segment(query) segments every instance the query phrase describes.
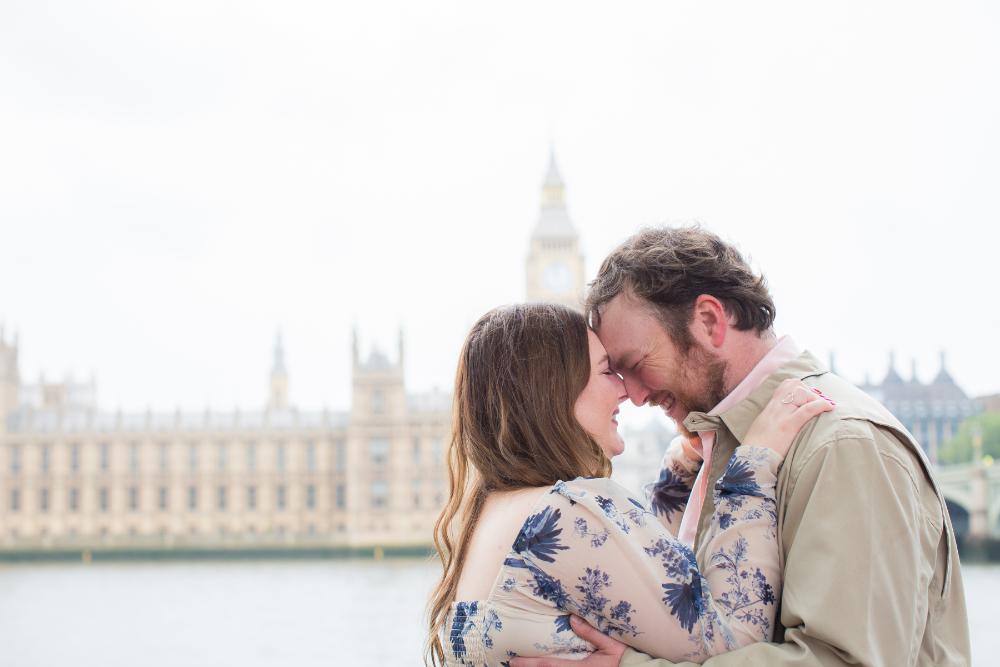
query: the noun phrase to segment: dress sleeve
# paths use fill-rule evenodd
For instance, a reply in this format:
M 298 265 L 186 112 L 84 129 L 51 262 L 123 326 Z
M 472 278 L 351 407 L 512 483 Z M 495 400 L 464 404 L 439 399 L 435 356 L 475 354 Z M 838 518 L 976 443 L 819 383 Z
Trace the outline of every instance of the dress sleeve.
M 641 651 L 667 659 L 702 661 L 713 655 L 770 638 L 775 610 L 778 559 L 774 491 L 780 457 L 770 450 L 756 447 L 739 447 L 715 492 L 721 502 L 712 529 L 712 562 L 706 572 L 700 572 L 692 550 L 678 541 L 645 505 L 631 497 L 626 489 L 607 479 L 581 479 L 558 483 L 541 501 L 518 535 L 506 565 L 527 569 L 523 592 L 584 618 L 601 631 Z
M 657 481 L 645 486 L 647 501 L 655 516 L 675 537 L 678 533 L 681 520 L 698 472 L 701 466 L 701 461 L 692 460 L 685 455 L 683 447 L 683 436 L 677 436 L 671 442 L 664 455 Z

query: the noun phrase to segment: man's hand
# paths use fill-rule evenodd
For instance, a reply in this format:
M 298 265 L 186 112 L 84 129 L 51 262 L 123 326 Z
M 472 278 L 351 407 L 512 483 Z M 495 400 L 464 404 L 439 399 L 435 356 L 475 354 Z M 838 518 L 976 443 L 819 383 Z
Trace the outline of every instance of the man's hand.
M 573 615 L 570 620 L 572 630 L 578 637 L 592 644 L 598 649 L 585 659 L 581 661 L 575 661 L 543 657 L 539 658 L 513 658 L 510 662 L 511 667 L 618 667 L 626 645 L 601 633 L 579 617 Z

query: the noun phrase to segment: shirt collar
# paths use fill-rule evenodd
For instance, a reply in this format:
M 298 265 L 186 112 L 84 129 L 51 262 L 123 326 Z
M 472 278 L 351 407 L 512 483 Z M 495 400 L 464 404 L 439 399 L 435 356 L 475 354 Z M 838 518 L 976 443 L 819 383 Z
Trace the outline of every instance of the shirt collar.
M 745 399 L 771 375 L 784 365 L 796 359 L 801 353 L 798 347 L 790 336 L 783 336 L 778 341 L 776 345 L 767 353 L 720 403 L 707 414 L 717 416 L 729 410 Z
M 799 352 L 793 341 L 784 336 L 777 346 L 771 350 L 720 404 L 709 413 L 692 411 L 684 421 L 685 428 L 693 432 L 718 430 L 723 424 L 741 443 L 753 421 L 771 398 L 778 385 L 784 380 L 790 378 L 800 379 L 823 374 L 827 372 L 817 358 L 808 351 Z M 765 360 L 772 362 L 776 359 L 782 362 L 775 367 L 771 362 L 765 365 L 771 372 L 759 378 L 756 371 L 763 369 Z M 730 397 L 734 397 L 739 388 L 741 397 L 730 402 Z M 796 353 L 790 360 L 789 353 Z M 782 351 L 777 348 L 784 344 Z M 777 351 L 776 356 L 770 356 Z

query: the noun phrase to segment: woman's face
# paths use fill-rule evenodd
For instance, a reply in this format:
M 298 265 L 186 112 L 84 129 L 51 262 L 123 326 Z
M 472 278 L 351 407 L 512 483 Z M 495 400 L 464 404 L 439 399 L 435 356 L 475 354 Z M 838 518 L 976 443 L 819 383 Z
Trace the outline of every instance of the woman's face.
M 623 452 L 624 444 L 618 432 L 617 414 L 619 405 L 627 396 L 622 379 L 614 372 L 610 370 L 608 356 L 603 345 L 593 331 L 588 330 L 590 365 L 591 370 L 588 382 L 576 401 L 574 408 L 575 417 L 583 427 L 597 442 L 609 459 Z

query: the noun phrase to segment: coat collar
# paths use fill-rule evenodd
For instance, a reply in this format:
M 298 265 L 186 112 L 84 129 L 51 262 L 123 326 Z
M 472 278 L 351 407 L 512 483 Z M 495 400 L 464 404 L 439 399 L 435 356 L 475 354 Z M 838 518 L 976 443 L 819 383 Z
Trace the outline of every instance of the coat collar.
M 684 421 L 684 427 L 693 432 L 718 430 L 723 424 L 741 444 L 753 422 L 769 401 L 778 385 L 786 379 L 800 379 L 822 375 L 828 372 L 811 352 L 805 351 L 794 360 L 784 365 L 777 371 L 769 376 L 742 401 L 719 415 L 712 415 L 702 412 L 691 412 Z

